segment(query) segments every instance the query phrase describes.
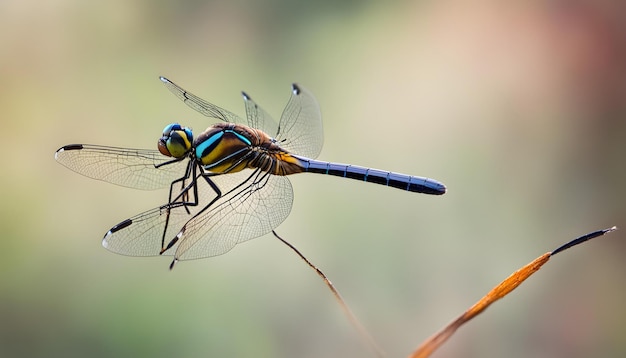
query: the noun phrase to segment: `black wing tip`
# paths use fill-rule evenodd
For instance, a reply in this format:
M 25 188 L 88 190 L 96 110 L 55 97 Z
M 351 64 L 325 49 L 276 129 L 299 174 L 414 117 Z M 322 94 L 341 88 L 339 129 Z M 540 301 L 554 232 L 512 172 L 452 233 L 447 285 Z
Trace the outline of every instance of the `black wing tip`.
M 248 101 L 246 100 L 251 100 L 251 98 L 245 91 L 241 91 L 241 93 L 244 99 L 244 100 Z
M 55 155 L 55 160 L 59 160 L 59 154 L 60 154 L 66 151 L 75 150 L 79 150 L 83 149 L 83 145 L 81 144 L 69 144 L 71 145 L 67 145 L 63 146 L 56 150 Z
M 165 77 L 163 76 L 159 76 L 159 80 L 164 83 L 171 83 L 171 81 Z
M 301 94 L 302 90 L 300 86 L 296 83 L 292 83 L 292 92 L 296 95 L 297 95 Z
M 71 145 L 67 145 L 63 146 L 57 150 L 57 153 L 60 152 L 68 150 L 80 150 L 84 148 L 83 144 L 69 144 Z
M 109 246 L 109 238 L 116 232 L 132 224 L 134 222 L 130 219 L 126 219 L 113 227 L 105 234 L 101 242 L 103 247 L 110 249 Z
M 122 229 L 127 227 L 133 223 L 134 222 L 130 219 L 127 219 L 123 221 L 111 228 L 107 234 L 108 235 L 112 234 Z

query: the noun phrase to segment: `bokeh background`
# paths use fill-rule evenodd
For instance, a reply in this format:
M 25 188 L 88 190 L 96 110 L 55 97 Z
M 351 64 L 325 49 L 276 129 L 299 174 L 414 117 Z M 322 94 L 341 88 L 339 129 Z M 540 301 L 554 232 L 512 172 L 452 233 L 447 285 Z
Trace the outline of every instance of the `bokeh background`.
M 437 198 L 336 178 L 308 174 L 292 177 L 296 201 L 291 215 L 277 230 L 330 276 L 350 306 L 390 357 L 403 357 L 521 265 L 575 237 L 607 226 L 626 226 L 626 6 L 621 1 L 441 2 L 401 1 L 128 1 L 86 2 L 74 0 L 34 1 L 0 1 L 0 116 L 4 149 L 1 183 L 0 356 L 11 357 L 343 357 L 372 356 L 319 278 L 271 235 L 253 240 L 218 258 L 181 263 L 169 273 L 169 258 L 132 258 L 115 255 L 100 247 L 101 236 L 115 223 L 163 202 L 168 193 L 130 190 L 81 177 L 54 162 L 55 149 L 74 142 L 153 149 L 163 127 L 174 120 L 202 131 L 210 122 L 182 104 L 161 85 L 156 76 L 164 75 L 207 100 L 245 116 L 239 91 L 245 90 L 277 118 L 289 96 L 289 84 L 296 81 L 312 91 L 322 106 L 326 144 L 319 158 L 436 178 L 448 185 L 449 193 Z M 444 357 L 622 357 L 626 355 L 626 247 L 623 231 L 619 231 L 558 256 L 514 293 L 462 328 L 435 356 Z

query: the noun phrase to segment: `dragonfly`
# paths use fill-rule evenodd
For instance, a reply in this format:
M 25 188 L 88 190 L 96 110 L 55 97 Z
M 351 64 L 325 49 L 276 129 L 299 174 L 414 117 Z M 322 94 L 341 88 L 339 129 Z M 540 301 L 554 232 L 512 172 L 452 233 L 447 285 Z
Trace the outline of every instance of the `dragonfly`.
M 246 125 L 238 115 L 208 102 L 182 88 L 164 77 L 158 77 L 168 90 L 199 114 L 218 120 L 203 132 L 195 136 L 191 128 L 175 123 L 167 125 L 157 143 L 157 149 L 137 149 L 85 144 L 64 145 L 55 152 L 55 159 L 69 169 L 87 177 L 135 189 L 150 190 L 169 188 L 169 195 L 167 203 L 122 221 L 107 231 L 102 240 L 103 246 L 112 252 L 130 256 L 172 255 L 171 269 L 177 261 L 210 257 L 224 254 L 238 244 L 269 233 L 288 217 L 293 203 L 293 188 L 287 176 L 307 172 L 348 178 L 387 186 L 411 192 L 438 195 L 446 193 L 445 184 L 433 179 L 352 165 L 316 160 L 323 146 L 323 131 L 320 107 L 313 94 L 298 84 L 293 84 L 288 102 L 278 123 L 246 93 L 242 92 L 246 113 Z

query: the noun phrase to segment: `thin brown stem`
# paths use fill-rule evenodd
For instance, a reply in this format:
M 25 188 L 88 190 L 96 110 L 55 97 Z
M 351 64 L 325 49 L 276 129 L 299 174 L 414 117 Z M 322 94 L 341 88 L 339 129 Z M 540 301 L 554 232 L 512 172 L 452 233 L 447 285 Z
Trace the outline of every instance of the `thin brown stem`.
M 351 324 L 353 325 L 360 335 L 368 344 L 376 354 L 379 357 L 385 357 L 386 355 L 378 345 L 374 339 L 366 329 L 360 322 L 343 299 L 332 283 L 322 271 L 311 262 L 296 248 L 291 244 L 282 238 L 273 230 L 272 231 L 273 235 L 292 250 L 320 276 L 330 290 L 348 318 Z

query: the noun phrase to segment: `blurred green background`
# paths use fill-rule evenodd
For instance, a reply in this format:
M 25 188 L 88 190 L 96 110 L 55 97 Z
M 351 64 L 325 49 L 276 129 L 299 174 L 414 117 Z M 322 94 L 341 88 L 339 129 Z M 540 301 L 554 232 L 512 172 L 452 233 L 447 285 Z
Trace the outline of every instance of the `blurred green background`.
M 0 111 L 5 149 L 1 191 L 0 356 L 11 357 L 349 357 L 372 356 L 318 277 L 283 245 L 269 235 L 251 241 L 218 258 L 180 263 L 169 273 L 169 258 L 132 258 L 115 255 L 100 247 L 101 236 L 116 222 L 163 203 L 168 193 L 132 191 L 79 176 L 54 162 L 55 149 L 74 142 L 154 149 L 163 127 L 174 120 L 202 131 L 210 123 L 171 95 L 156 78 L 162 74 L 213 103 L 244 115 L 239 91 L 245 90 L 270 113 L 278 117 L 289 96 L 289 83 L 298 82 L 313 92 L 322 106 L 325 130 L 323 159 L 437 178 L 450 188 L 444 197 L 431 197 L 332 177 L 301 175 L 292 177 L 295 199 L 292 214 L 277 230 L 329 275 L 352 308 L 390 357 L 405 356 L 521 265 L 575 237 L 607 226 L 625 226 L 626 138 L 626 5 L 618 1 L 541 1 L 503 5 L 498 2 L 326 1 L 129 1 L 87 2 L 72 0 L 36 1 L 0 1 Z M 464 327 L 435 355 L 443 357 L 622 357 L 626 355 L 626 247 L 622 230 L 556 257 L 526 284 Z

